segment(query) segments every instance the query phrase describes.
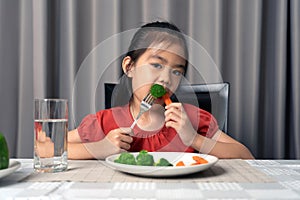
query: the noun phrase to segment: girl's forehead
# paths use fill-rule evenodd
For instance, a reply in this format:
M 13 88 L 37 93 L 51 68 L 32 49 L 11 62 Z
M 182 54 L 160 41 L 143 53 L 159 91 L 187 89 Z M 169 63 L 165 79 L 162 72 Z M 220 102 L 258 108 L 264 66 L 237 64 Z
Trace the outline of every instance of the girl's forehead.
M 152 44 L 148 47 L 147 52 L 154 55 L 165 53 L 171 53 L 184 59 L 186 59 L 185 53 L 183 47 L 180 45 L 175 43 L 171 44 L 161 43 L 157 43 L 159 44 Z

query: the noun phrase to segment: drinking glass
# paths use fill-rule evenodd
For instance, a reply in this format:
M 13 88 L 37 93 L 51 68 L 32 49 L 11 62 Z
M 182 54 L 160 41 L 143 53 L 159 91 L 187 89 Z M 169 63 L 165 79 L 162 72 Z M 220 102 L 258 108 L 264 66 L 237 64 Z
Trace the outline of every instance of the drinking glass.
M 38 172 L 59 172 L 67 170 L 68 165 L 67 144 L 68 122 L 68 101 L 65 99 L 35 99 L 34 102 L 34 170 Z

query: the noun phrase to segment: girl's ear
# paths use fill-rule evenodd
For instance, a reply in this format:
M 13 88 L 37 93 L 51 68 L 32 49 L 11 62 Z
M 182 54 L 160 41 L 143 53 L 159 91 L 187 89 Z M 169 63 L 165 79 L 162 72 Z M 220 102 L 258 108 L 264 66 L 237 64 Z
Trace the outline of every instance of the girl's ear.
M 132 73 L 133 64 L 132 60 L 130 56 L 126 56 L 123 60 L 122 63 L 122 67 L 123 71 L 128 77 L 132 77 L 131 71 Z

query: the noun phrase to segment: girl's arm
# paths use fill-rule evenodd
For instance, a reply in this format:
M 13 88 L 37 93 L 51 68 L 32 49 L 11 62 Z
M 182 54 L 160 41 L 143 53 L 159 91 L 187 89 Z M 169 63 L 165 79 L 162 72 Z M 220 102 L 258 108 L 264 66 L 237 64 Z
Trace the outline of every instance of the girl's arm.
M 192 144 L 191 146 L 195 149 L 202 153 L 213 155 L 219 158 L 229 158 L 227 159 L 233 158 L 250 159 L 254 159 L 254 158 L 250 151 L 242 144 L 232 138 L 220 130 L 219 130 L 212 139 L 203 136 L 199 134 L 196 134 Z
M 131 129 L 127 128 L 119 128 L 111 131 L 106 135 L 106 137 L 101 140 L 94 142 L 83 143 L 81 140 L 77 129 L 68 132 L 68 159 L 105 159 L 107 156 L 125 151 L 130 148 L 130 144 L 134 139 L 128 134 L 131 133 Z
M 77 129 L 75 129 L 68 132 L 68 158 L 71 159 L 95 159 L 93 155 L 88 151 L 84 144 L 84 143 L 81 142 L 81 139 L 78 133 Z
M 197 132 L 193 127 L 181 103 L 173 103 L 167 106 L 166 105 L 165 118 L 166 126 L 171 127 L 175 129 L 179 135 L 182 141 L 186 146 L 190 146 L 201 153 L 204 153 L 214 155 L 219 158 L 231 158 L 252 159 L 254 158 L 248 149 L 243 145 L 221 131 L 217 131 L 214 137 L 210 139 L 199 134 Z
M 101 140 L 94 142 L 90 142 L 86 143 L 82 142 L 78 133 L 77 129 L 68 132 L 68 143 L 67 147 L 68 153 L 68 159 L 105 159 L 107 156 L 125 151 L 130 149 L 130 143 L 134 140 L 129 134 L 131 131 L 131 129 L 119 128 L 120 129 L 115 129 L 111 131 Z M 45 133 L 41 132 L 40 131 L 38 139 L 35 143 L 35 147 L 41 157 L 52 157 L 54 154 L 54 144 L 49 137 L 46 137 Z
M 81 143 L 81 139 L 77 130 L 78 129 L 75 129 L 68 132 L 68 142 L 71 143 Z
M 68 142 L 68 159 L 82 159 L 80 160 L 87 159 L 95 159 L 93 155 L 88 151 L 84 144 L 85 143 L 74 143 Z

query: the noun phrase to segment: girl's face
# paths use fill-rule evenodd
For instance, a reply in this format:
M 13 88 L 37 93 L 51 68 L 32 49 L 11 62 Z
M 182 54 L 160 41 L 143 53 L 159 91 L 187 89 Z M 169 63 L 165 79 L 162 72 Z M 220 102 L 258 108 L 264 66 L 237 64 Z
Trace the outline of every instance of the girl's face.
M 149 93 L 151 86 L 155 83 L 164 86 L 168 93 L 172 94 L 177 88 L 185 71 L 185 64 L 186 60 L 180 55 L 184 55 L 182 47 L 176 44 L 173 44 L 162 50 L 157 47 L 148 48 L 138 59 L 135 63 L 133 63 L 127 72 L 127 75 L 132 78 L 132 86 L 134 97 L 140 101 Z M 130 57 L 127 57 L 128 61 L 130 61 Z

